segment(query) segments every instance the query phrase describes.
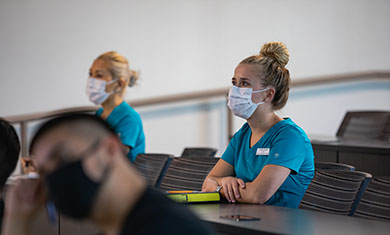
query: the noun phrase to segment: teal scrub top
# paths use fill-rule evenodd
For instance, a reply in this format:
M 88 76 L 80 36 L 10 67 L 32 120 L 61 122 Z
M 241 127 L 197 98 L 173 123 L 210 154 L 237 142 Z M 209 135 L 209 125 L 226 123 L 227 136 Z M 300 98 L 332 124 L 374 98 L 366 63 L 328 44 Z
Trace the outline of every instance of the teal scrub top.
M 287 118 L 273 125 L 256 144 L 250 148 L 251 129 L 247 122 L 242 126 L 240 130 L 236 132 L 227 148 L 222 156 L 222 159 L 233 166 L 235 171 L 236 177 L 241 179 L 245 182 L 250 182 L 254 181 L 264 167 L 269 164 L 283 166 L 289 168 L 291 172 L 284 182 L 271 198 L 264 204 L 296 208 L 298 207 L 309 184 L 314 176 L 314 156 L 312 147 L 310 141 L 304 131 L 289 118 Z
M 131 148 L 128 154 L 128 158 L 133 162 L 138 154 L 145 153 L 145 137 L 143 129 L 142 121 L 139 114 L 129 105 L 124 101 L 121 104 L 114 108 L 114 109 L 109 115 L 106 120 L 110 127 L 117 133 L 121 140 L 123 144 Z M 96 113 L 97 116 L 101 116 L 104 108 L 99 108 Z

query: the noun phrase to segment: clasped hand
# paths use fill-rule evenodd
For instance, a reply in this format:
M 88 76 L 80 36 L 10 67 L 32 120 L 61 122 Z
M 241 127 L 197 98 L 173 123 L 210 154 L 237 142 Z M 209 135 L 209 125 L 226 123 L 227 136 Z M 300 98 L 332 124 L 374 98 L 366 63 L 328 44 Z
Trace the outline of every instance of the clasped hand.
M 233 202 L 234 203 L 240 199 L 241 198 L 240 189 L 239 191 L 240 188 L 244 189 L 246 187 L 245 183 L 242 179 L 229 176 L 230 177 L 223 177 L 220 181 L 222 188 L 221 192 L 222 191 L 224 196 L 229 202 Z

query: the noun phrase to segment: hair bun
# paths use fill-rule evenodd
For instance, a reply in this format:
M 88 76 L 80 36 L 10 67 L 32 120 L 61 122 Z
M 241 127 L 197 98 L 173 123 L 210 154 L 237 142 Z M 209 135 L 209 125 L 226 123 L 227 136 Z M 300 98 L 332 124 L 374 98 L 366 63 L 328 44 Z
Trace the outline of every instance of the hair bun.
M 135 85 L 138 80 L 140 76 L 140 72 L 138 70 L 138 72 L 134 70 L 129 69 L 130 77 L 128 86 L 131 87 Z
M 271 58 L 281 66 L 283 67 L 286 66 L 289 60 L 289 53 L 284 43 L 280 42 L 271 42 L 264 44 L 261 49 L 259 55 L 262 57 L 266 57 Z

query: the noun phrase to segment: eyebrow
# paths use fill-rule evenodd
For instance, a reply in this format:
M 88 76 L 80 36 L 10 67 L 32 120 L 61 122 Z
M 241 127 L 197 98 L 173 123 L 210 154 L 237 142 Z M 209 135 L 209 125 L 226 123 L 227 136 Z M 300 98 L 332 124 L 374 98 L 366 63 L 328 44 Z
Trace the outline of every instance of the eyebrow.
M 96 72 L 99 73 L 97 72 L 105 73 L 105 71 L 103 70 L 99 70 L 101 69 L 94 71 Z
M 238 78 L 242 81 L 250 81 L 250 79 L 248 78 L 243 77 L 245 78 Z M 237 78 L 233 77 L 232 80 L 235 79 L 237 80 Z
M 95 73 L 100 73 L 104 74 L 107 73 L 103 70 L 99 70 L 101 69 L 97 70 L 96 69 Z M 90 69 L 89 72 L 91 75 L 93 73 L 92 69 Z

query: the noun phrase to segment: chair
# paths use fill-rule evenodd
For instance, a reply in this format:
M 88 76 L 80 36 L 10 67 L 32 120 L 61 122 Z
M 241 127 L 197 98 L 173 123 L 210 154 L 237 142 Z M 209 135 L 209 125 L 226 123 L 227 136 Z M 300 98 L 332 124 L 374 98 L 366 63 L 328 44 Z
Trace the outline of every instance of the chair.
M 351 165 L 341 163 L 327 162 L 315 162 L 315 168 L 316 172 L 318 170 L 337 170 L 354 171 L 355 169 L 355 167 Z
M 389 141 L 390 133 L 390 111 L 359 111 L 355 112 L 347 112 L 337 132 L 336 136 L 343 139 L 365 139 L 378 140 Z
M 211 170 L 220 158 L 200 157 L 196 157 L 181 157 L 172 159 L 167 171 L 160 185 L 160 189 L 165 190 L 186 190 L 197 191 L 201 190 L 203 182 L 206 177 Z
M 308 188 L 300 204 L 299 208 L 327 212 L 335 214 L 348 215 L 353 215 L 357 205 L 359 203 L 361 196 L 372 176 L 368 173 L 356 171 L 323 171 L 319 170 L 315 172 L 315 176 Z
M 198 156 L 210 157 L 214 157 L 217 151 L 217 149 L 213 148 L 208 148 L 192 147 L 188 147 L 184 149 L 181 155 L 181 157 Z
M 390 179 L 378 178 L 373 178 L 368 185 L 366 190 L 363 195 L 354 215 L 354 216 L 361 217 L 390 222 Z
M 150 186 L 154 187 L 158 187 L 161 182 L 161 180 L 166 170 L 169 165 L 170 161 L 174 156 L 169 154 L 146 153 L 148 154 L 139 154 L 136 158 L 134 164 L 135 167 L 140 173 L 147 181 Z

